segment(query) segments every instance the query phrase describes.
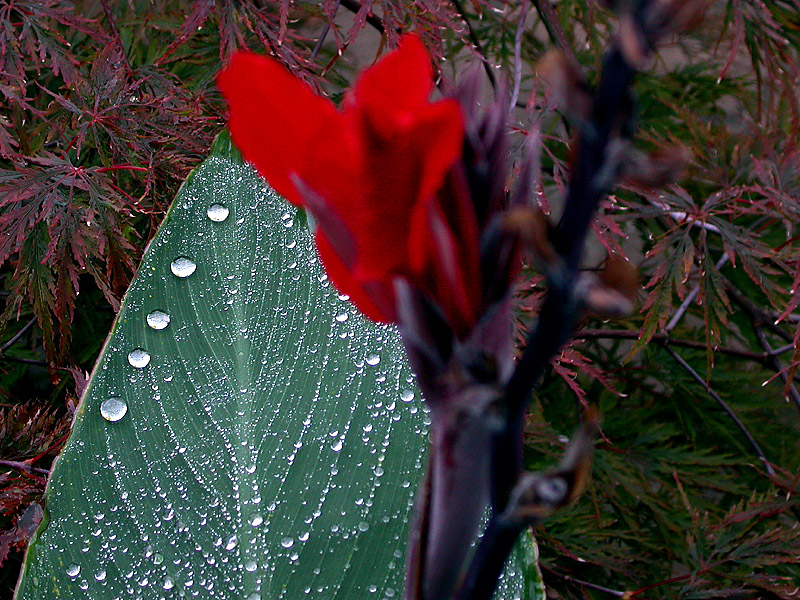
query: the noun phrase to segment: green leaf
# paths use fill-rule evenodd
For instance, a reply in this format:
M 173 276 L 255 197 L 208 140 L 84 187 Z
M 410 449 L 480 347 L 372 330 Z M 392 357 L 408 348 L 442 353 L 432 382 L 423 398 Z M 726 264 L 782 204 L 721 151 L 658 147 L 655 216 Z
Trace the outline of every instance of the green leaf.
M 21 600 L 64 598 L 114 598 L 333 599 L 389 598 L 402 596 L 406 537 L 415 488 L 425 466 L 426 418 L 395 329 L 369 323 L 330 285 L 318 262 L 310 233 L 292 209 L 244 165 L 223 134 L 208 159 L 188 178 L 144 257 L 76 415 L 73 433 L 54 469 L 48 487 L 45 518 L 28 551 L 17 597 Z M 534 598 L 523 589 L 541 589 L 525 582 L 537 571 L 529 548 L 518 551 L 498 598 Z

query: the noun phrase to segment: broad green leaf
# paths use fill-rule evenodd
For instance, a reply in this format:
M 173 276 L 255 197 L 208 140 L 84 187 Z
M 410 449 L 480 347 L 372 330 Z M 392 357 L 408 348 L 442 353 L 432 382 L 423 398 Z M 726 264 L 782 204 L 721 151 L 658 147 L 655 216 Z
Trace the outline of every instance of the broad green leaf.
M 426 418 L 395 329 L 369 323 L 331 286 L 320 266 L 305 221 L 241 162 L 226 136 L 219 137 L 210 157 L 186 181 L 144 258 L 77 412 L 73 433 L 53 471 L 47 493 L 45 518 L 28 551 L 18 592 L 19 600 L 142 598 L 329 599 L 392 598 L 402 596 L 405 548 L 411 505 L 425 462 Z M 517 551 L 499 598 L 534 598 L 523 588 L 532 575 L 530 548 Z

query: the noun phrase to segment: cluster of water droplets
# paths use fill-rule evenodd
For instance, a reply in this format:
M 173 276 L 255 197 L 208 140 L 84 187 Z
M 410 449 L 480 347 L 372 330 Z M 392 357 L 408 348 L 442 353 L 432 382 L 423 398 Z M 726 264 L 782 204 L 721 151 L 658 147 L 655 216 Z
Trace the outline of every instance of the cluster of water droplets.
M 100 415 L 109 422 L 119 422 L 128 412 L 127 404 L 124 399 L 116 397 L 109 397 L 100 404 Z M 177 278 L 184 279 L 194 275 L 198 265 L 191 259 L 185 256 L 178 256 L 170 264 L 170 272 Z M 156 331 L 164 330 L 170 325 L 171 317 L 169 313 L 163 310 L 157 309 L 146 313 L 145 322 L 149 328 Z M 143 348 L 135 348 L 128 353 L 127 358 L 129 364 L 136 369 L 144 369 L 150 364 L 151 354 Z M 218 223 L 224 222 L 228 218 L 230 211 L 224 204 L 214 203 L 208 207 L 206 214 L 209 220 Z

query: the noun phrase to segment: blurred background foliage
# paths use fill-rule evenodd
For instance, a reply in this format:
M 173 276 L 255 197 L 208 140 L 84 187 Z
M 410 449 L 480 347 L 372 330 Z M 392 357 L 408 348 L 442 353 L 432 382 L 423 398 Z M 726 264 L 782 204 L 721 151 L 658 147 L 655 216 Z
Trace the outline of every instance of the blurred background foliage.
M 652 190 L 626 179 L 608 198 L 596 223 L 586 269 L 601 269 L 622 255 L 638 267 L 643 288 L 633 317 L 610 322 L 589 318 L 549 372 L 534 399 L 525 445 L 531 469 L 547 468 L 557 460 L 577 422 L 581 404 L 599 405 L 604 419 L 591 486 L 577 503 L 536 529 L 548 594 L 553 598 L 797 598 L 800 594 L 800 392 L 800 245 L 800 2 L 796 0 L 714 0 L 699 27 L 663 47 L 637 82 L 640 151 L 689 157 L 679 184 Z M 497 81 L 521 88 L 510 131 L 515 156 L 532 134 L 542 141 L 541 173 L 534 202 L 557 219 L 570 157 L 570 123 L 561 110 L 570 103 L 540 68 L 547 50 L 558 47 L 567 63 L 579 65 L 585 85 L 595 82 L 605 44 L 617 23 L 607 1 L 580 0 L 501 2 L 486 0 L 325 0 L 321 2 L 236 0 L 148 0 L 56 1 L 0 0 L 0 566 L 0 597 L 11 596 L 27 538 L 38 523 L 47 471 L 68 433 L 74 407 L 144 248 L 185 176 L 202 159 L 224 122 L 224 107 L 213 83 L 216 72 L 235 49 L 244 47 L 274 55 L 313 86 L 337 100 L 354 75 L 406 31 L 418 31 L 441 67 L 440 89 L 447 89 L 477 63 Z M 543 293 L 542 278 L 531 265 L 520 288 L 520 328 L 534 316 Z

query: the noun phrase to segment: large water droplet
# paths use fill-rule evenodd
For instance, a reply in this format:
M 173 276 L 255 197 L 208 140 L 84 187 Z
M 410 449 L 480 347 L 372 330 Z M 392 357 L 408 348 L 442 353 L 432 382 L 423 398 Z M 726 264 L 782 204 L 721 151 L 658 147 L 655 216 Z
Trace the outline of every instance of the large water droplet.
M 409 402 L 413 400 L 415 396 L 414 392 L 408 389 L 401 391 L 401 400 L 404 402 Z
M 171 272 L 176 276 L 180 278 L 184 278 L 188 277 L 194 273 L 196 269 L 196 264 L 191 260 L 185 257 L 179 257 L 171 262 L 170 268 Z
M 377 365 L 380 361 L 381 360 L 379 355 L 375 354 L 370 354 L 366 359 L 366 363 L 371 366 L 373 366 Z
M 281 541 L 281 545 L 282 547 L 287 549 L 292 547 L 294 543 L 294 542 L 293 538 L 289 537 L 284 537 Z
M 170 323 L 170 315 L 160 310 L 154 310 L 147 315 L 146 320 L 149 327 L 156 330 L 164 330 Z
M 225 550 L 229 551 L 233 550 L 236 546 L 238 542 L 237 537 L 235 536 L 231 536 L 227 541 L 225 545 Z
M 115 422 L 121 420 L 127 412 L 128 408 L 126 402 L 120 398 L 112 397 L 102 402 L 100 409 L 101 416 L 111 422 Z
M 173 588 L 174 586 L 174 580 L 168 575 L 164 577 L 162 586 L 164 590 L 169 590 Z
M 148 365 L 151 359 L 151 357 L 149 353 L 143 349 L 138 348 L 128 353 L 128 361 L 130 365 L 138 369 L 142 369 Z
M 207 215 L 209 219 L 215 222 L 220 222 L 225 221 L 228 217 L 230 212 L 228 208 L 224 205 L 215 203 L 210 206 L 207 211 Z
M 250 524 L 252 527 L 256 527 L 260 526 L 263 522 L 263 518 L 261 514 L 257 513 L 256 513 L 251 516 L 250 520 Z
M 258 566 L 257 567 L 257 562 L 254 560 L 250 560 L 245 563 L 245 570 L 249 572 L 253 572 L 257 570 Z
M 73 563 L 67 567 L 66 572 L 69 577 L 74 578 L 78 576 L 81 570 L 80 565 Z
M 94 578 L 99 582 L 103 582 L 106 578 L 107 574 L 105 569 L 102 569 L 95 573 Z
M 261 600 L 261 595 L 258 593 L 254 592 L 247 597 L 247 600 Z

